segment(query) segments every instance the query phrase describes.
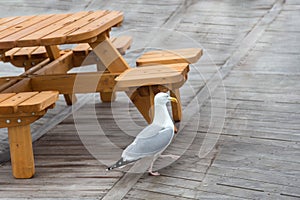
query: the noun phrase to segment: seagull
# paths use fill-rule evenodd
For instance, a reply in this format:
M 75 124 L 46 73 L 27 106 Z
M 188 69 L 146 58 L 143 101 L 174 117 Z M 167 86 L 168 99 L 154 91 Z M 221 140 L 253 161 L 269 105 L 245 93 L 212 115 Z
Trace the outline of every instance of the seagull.
M 152 171 L 154 162 L 160 157 L 170 157 L 177 160 L 180 156 L 172 155 L 160 155 L 168 146 L 171 142 L 174 136 L 174 124 L 169 114 L 166 106 L 167 102 L 172 101 L 178 103 L 177 99 L 173 97 L 170 97 L 167 93 L 161 92 L 156 94 L 154 100 L 154 115 L 153 122 L 142 130 L 136 137 L 134 141 L 123 150 L 121 157 L 115 164 L 111 166 L 106 169 L 108 171 L 117 168 L 121 168 L 128 164 L 133 163 L 143 158 L 148 157 L 153 157 L 152 162 L 148 171 L 150 175 L 157 176 L 161 174 Z

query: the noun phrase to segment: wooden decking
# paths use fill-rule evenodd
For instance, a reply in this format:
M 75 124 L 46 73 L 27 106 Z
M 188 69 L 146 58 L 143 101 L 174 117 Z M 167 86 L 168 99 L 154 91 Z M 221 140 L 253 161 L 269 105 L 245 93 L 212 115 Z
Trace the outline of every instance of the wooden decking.
M 181 90 L 183 109 L 183 121 L 180 125 L 180 131 L 167 152 L 182 155 L 178 160 L 160 171 L 161 177 L 152 177 L 147 174 L 134 174 L 118 171 L 106 172 L 103 164 L 93 157 L 86 148 L 95 148 L 99 153 L 95 156 L 104 160 L 114 160 L 119 152 L 107 150 L 104 142 L 98 134 L 99 130 L 94 121 L 93 110 L 96 109 L 97 121 L 110 141 L 122 148 L 134 138 L 122 132 L 118 126 L 125 127 L 131 120 L 126 113 L 129 99 L 123 94 L 118 95 L 118 100 L 111 105 L 99 102 L 99 96 L 82 97 L 82 106 L 73 114 L 52 129 L 33 145 L 36 163 L 36 174 L 33 180 L 16 180 L 11 175 L 10 163 L 4 163 L 0 168 L 0 198 L 7 199 L 122 199 L 231 199 L 300 199 L 300 147 L 299 143 L 300 117 L 300 69 L 299 50 L 300 4 L 295 0 L 246 1 L 242 3 L 234 1 L 187 1 L 187 5 L 178 0 L 160 1 L 159 9 L 153 9 L 151 2 L 131 3 L 130 9 L 126 0 L 121 2 L 115 1 L 106 4 L 92 1 L 89 6 L 123 10 L 125 14 L 124 30 L 134 27 L 138 23 L 146 29 L 157 22 L 156 26 L 167 27 L 173 30 L 183 31 L 202 45 L 205 51 L 200 62 L 191 67 L 188 81 Z M 130 106 L 130 116 L 141 128 L 146 124 L 135 108 Z M 199 159 L 199 151 L 204 145 L 214 141 L 218 142 L 209 153 Z M 86 143 L 77 133 L 79 129 L 95 139 Z M 188 44 L 178 41 L 177 46 L 171 41 L 177 35 L 169 36 L 170 44 L 180 48 Z M 136 58 L 136 54 L 128 54 L 127 59 Z M 195 105 L 199 105 L 200 113 L 195 110 Z M 35 127 L 48 120 L 42 119 Z M 163 41 L 167 35 L 160 35 Z M 140 41 L 134 35 L 134 41 Z M 139 19 L 132 16 L 141 15 Z M 58 102 L 58 108 L 63 108 Z M 192 121 L 186 123 L 187 118 Z M 158 165 L 164 162 L 159 160 Z

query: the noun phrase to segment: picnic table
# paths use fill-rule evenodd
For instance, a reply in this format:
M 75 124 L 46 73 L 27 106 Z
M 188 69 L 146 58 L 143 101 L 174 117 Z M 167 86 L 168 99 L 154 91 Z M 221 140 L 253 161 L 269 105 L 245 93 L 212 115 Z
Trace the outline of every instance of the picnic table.
M 202 55 L 202 49 L 188 49 L 172 51 L 155 51 L 144 54 L 137 62 L 137 68 L 131 68 L 122 56 L 131 44 L 131 37 L 110 38 L 111 27 L 119 26 L 123 20 L 123 13 L 118 11 L 105 11 L 85 11 L 75 13 L 9 17 L 0 19 L 0 59 L 4 62 L 9 62 L 18 67 L 23 67 L 26 71 L 18 76 L 0 78 L 0 127 L 8 127 L 12 168 L 14 177 L 19 178 L 31 178 L 34 174 L 34 164 L 30 128 L 30 124 L 45 114 L 47 110 L 55 105 L 58 94 L 63 94 L 68 105 L 71 105 L 76 102 L 76 93 L 84 93 L 99 92 L 102 101 L 114 101 L 116 96 L 116 91 L 125 91 L 134 104 L 148 122 L 150 123 L 153 115 L 151 111 L 154 95 L 161 91 L 170 91 L 172 96 L 180 100 L 179 89 L 186 80 L 189 69 L 189 64 L 197 61 Z M 68 73 L 70 69 L 80 66 L 87 59 L 92 63 L 106 67 L 104 71 L 80 73 Z M 179 102 L 179 105 L 172 105 L 173 119 L 178 122 L 181 118 L 181 106 Z M 63 44 L 77 44 L 74 49 L 60 49 Z M 80 87 L 74 88 L 76 78 L 80 74 Z M 96 56 L 90 58 L 90 51 Z M 96 87 L 94 79 L 98 81 Z

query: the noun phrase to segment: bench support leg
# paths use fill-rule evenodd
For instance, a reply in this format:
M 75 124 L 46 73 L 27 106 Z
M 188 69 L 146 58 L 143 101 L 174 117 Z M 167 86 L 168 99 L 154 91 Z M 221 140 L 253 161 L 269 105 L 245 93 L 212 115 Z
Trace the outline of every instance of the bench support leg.
M 150 86 L 148 87 L 143 87 L 138 89 L 132 93 L 133 94 L 127 92 L 127 94 L 130 98 L 133 103 L 149 124 L 152 122 L 154 114 L 154 100 L 155 92 L 154 92 L 152 87 Z
M 30 129 L 30 125 L 23 125 L 25 126 L 9 127 L 8 128 L 8 132 L 10 147 L 11 162 L 12 166 L 13 176 L 16 178 L 32 178 L 35 172 L 34 161 L 32 145 L 32 141 Z
M 74 94 L 64 94 L 64 96 L 66 104 L 70 106 L 71 105 L 75 104 L 77 101 L 76 95 Z
M 100 97 L 102 102 L 112 102 L 116 100 L 116 92 L 100 92 Z M 102 72 L 106 71 L 109 72 L 101 61 L 98 61 L 97 64 L 97 71 L 104 71 Z
M 170 91 L 170 96 L 176 98 L 178 102 L 179 103 L 171 102 L 172 108 L 172 115 L 175 122 L 181 121 L 182 117 L 182 110 L 180 94 L 179 89 L 175 89 Z
M 111 102 L 116 100 L 116 93 L 114 92 L 100 92 L 101 101 L 104 102 Z

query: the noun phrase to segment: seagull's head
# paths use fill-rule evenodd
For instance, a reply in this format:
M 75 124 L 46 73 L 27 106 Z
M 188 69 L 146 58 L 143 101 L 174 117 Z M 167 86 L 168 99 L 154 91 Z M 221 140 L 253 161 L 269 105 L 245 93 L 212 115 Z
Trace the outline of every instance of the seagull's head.
M 166 105 L 168 101 L 169 102 L 170 101 L 178 103 L 177 99 L 173 97 L 170 97 L 169 94 L 163 92 L 159 92 L 161 93 L 156 94 L 154 100 L 154 104 L 157 105 Z

